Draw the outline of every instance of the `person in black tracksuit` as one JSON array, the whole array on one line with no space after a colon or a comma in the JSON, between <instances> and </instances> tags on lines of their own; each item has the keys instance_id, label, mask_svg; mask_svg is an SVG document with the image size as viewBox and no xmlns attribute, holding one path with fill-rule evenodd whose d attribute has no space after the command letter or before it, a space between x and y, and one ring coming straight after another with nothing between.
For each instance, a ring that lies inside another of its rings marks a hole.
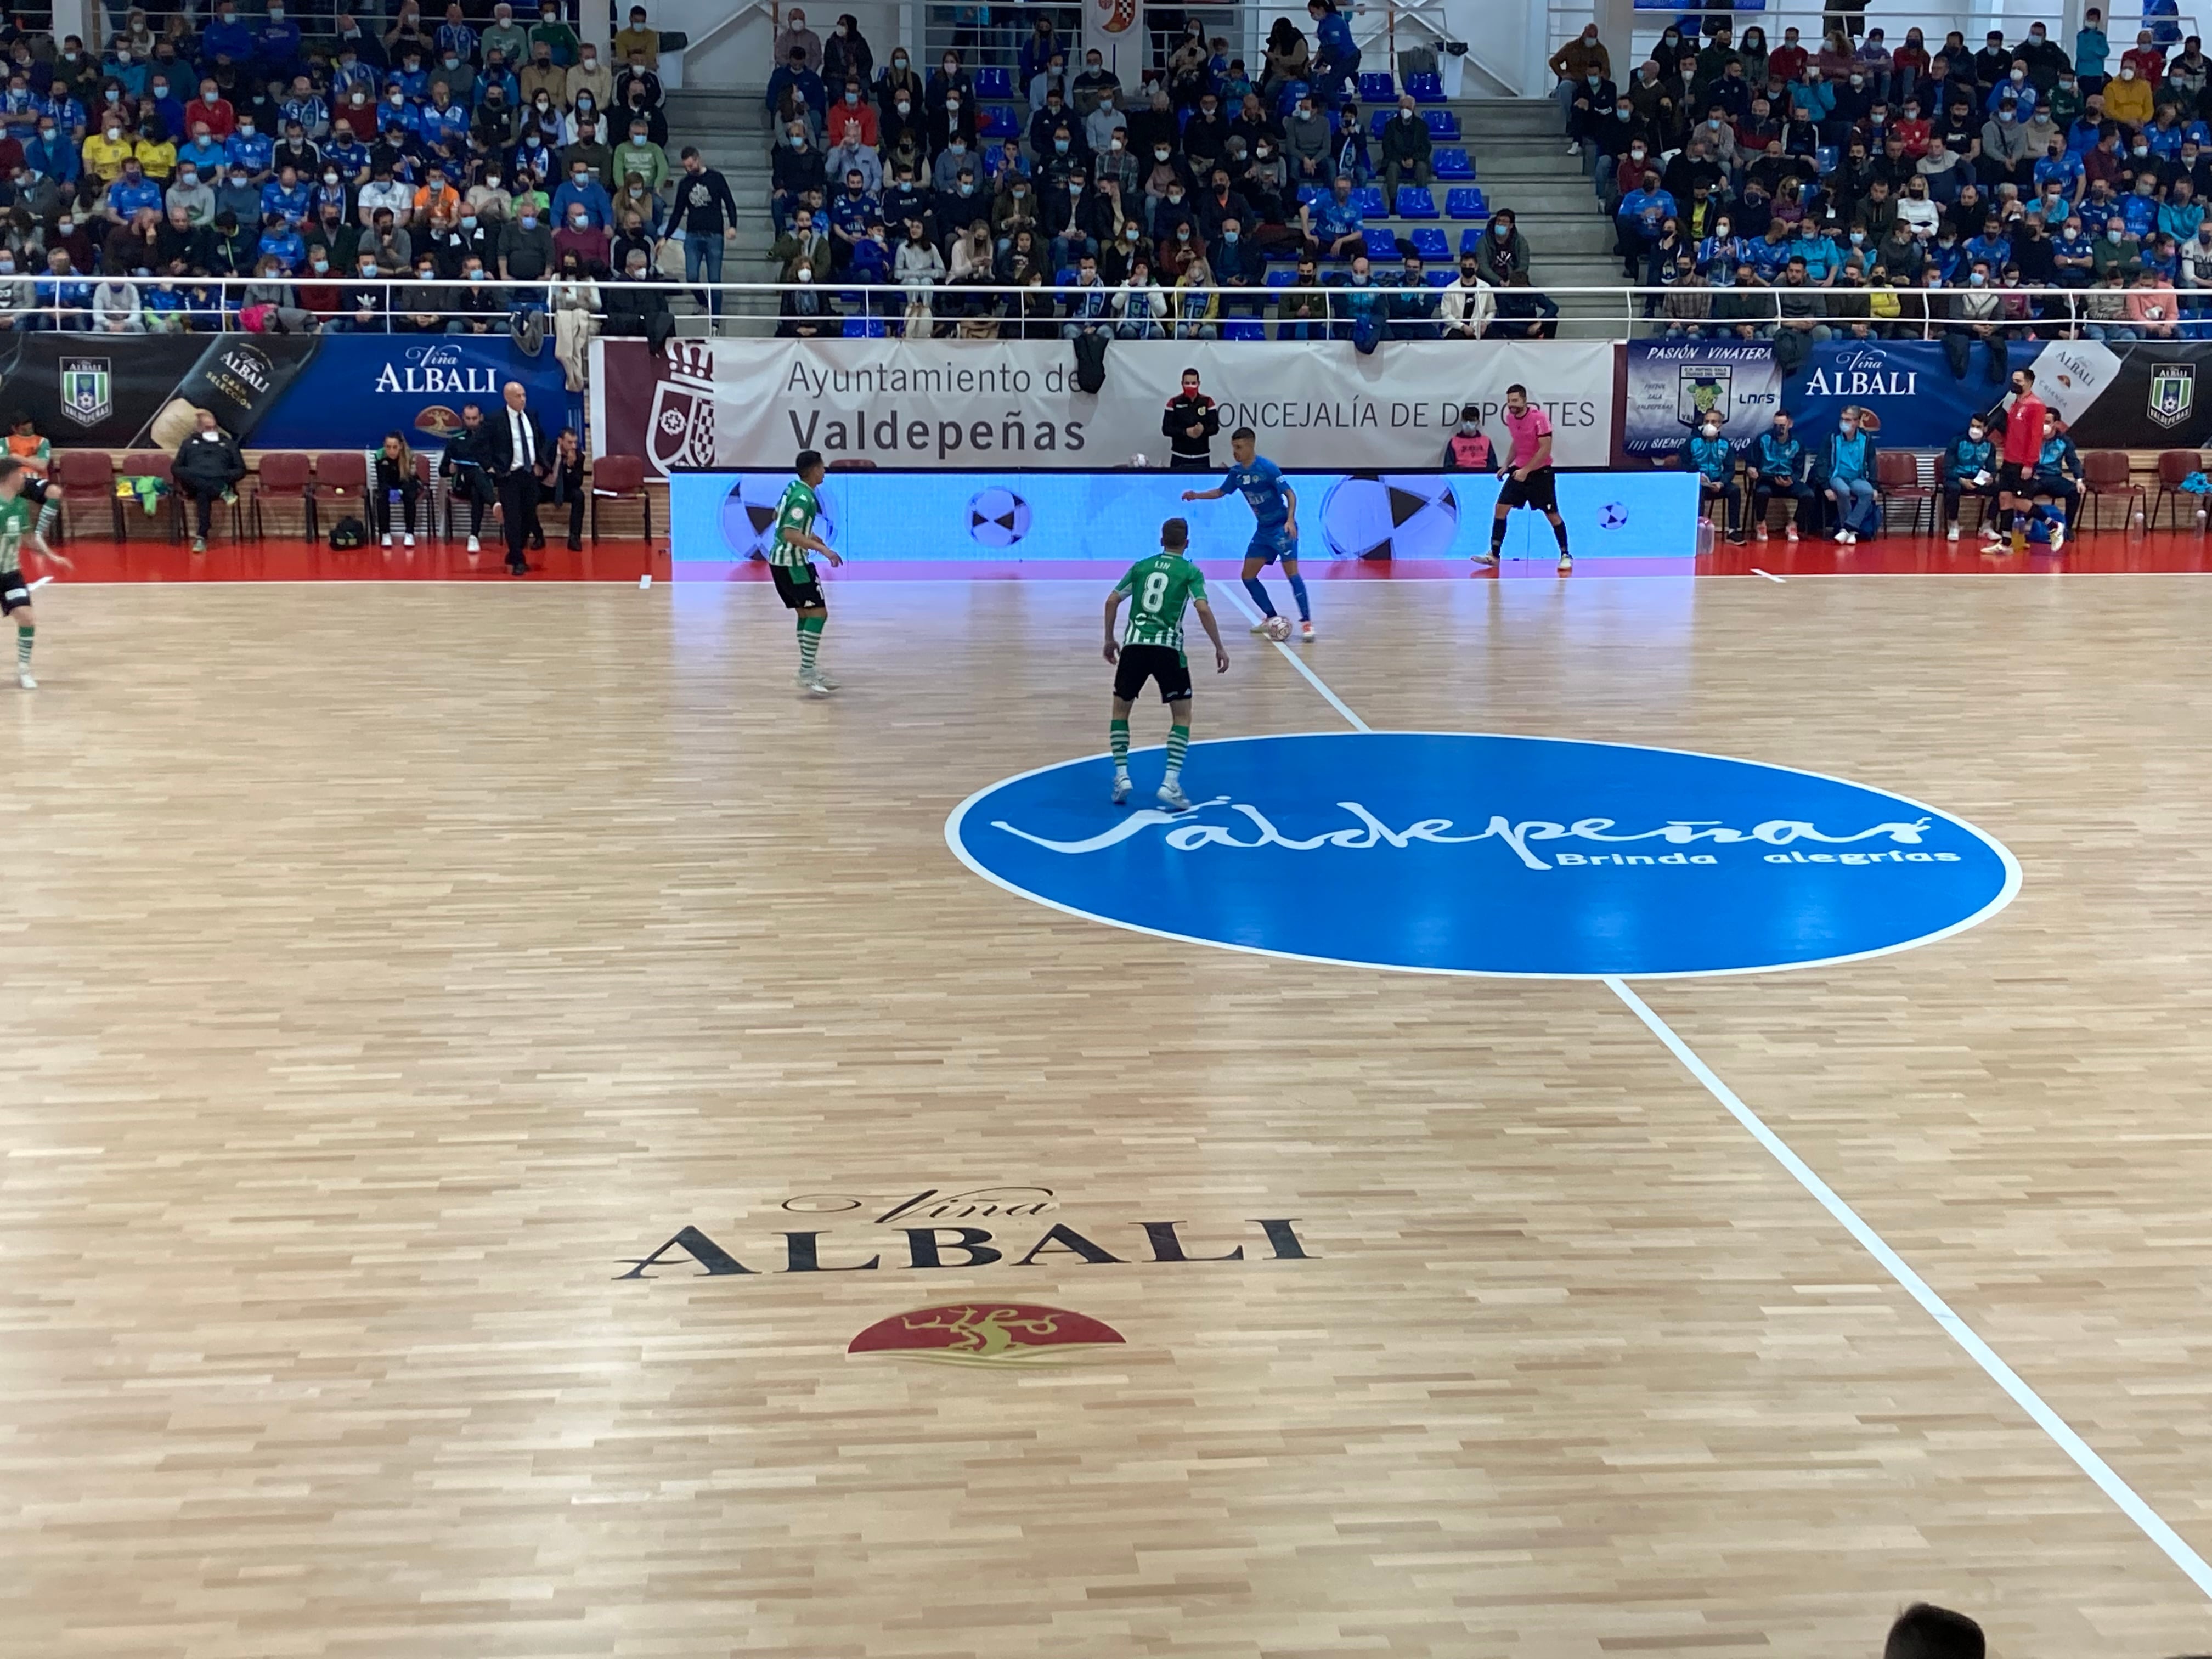
<instances>
[{"instance_id":1,"label":"person in black tracksuit","mask_svg":"<svg viewBox=\"0 0 2212 1659\"><path fill-rule=\"evenodd\" d=\"M1160 428L1171 445L1170 467L1176 470L1214 471L1210 443L1219 430L1220 420L1218 404L1200 391L1200 375L1194 368L1182 372L1181 394L1166 404Z\"/></svg>"},{"instance_id":2,"label":"person in black tracksuit","mask_svg":"<svg viewBox=\"0 0 2212 1659\"><path fill-rule=\"evenodd\" d=\"M457 495L469 503L469 551L478 550L484 510L496 499L496 489L488 466L489 441L480 406L471 403L462 408L463 428L447 440L440 469L448 481L449 500Z\"/></svg>"},{"instance_id":3,"label":"person in black tracksuit","mask_svg":"<svg viewBox=\"0 0 2212 1659\"><path fill-rule=\"evenodd\" d=\"M577 434L573 428L564 428L557 436L556 451L544 473L542 500L549 507L566 506L569 514L566 544L572 550L580 550L586 494L585 484L585 465Z\"/></svg>"}]
</instances>

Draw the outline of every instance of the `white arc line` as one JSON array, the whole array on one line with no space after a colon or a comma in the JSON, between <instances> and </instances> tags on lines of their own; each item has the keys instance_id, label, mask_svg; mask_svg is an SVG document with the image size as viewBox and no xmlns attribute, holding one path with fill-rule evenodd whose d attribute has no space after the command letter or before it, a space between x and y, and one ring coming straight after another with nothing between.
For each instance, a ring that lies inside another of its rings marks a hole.
<instances>
[{"instance_id":1,"label":"white arc line","mask_svg":"<svg viewBox=\"0 0 2212 1659\"><path fill-rule=\"evenodd\" d=\"M52 581L52 575L45 575L29 583L29 590L33 592Z\"/></svg>"},{"instance_id":2,"label":"white arc line","mask_svg":"<svg viewBox=\"0 0 2212 1659\"><path fill-rule=\"evenodd\" d=\"M1783 583L1786 580L1761 568L1753 567L1751 573L1776 583Z\"/></svg>"},{"instance_id":3,"label":"white arc line","mask_svg":"<svg viewBox=\"0 0 2212 1659\"><path fill-rule=\"evenodd\" d=\"M1615 976L1603 981L1706 1090L1834 1218L2116 1504L2207 1596L2212 1596L2212 1568L1929 1286L1912 1267L1733 1091L1630 987Z\"/></svg>"},{"instance_id":4,"label":"white arc line","mask_svg":"<svg viewBox=\"0 0 2212 1659\"><path fill-rule=\"evenodd\" d=\"M2212 1598L2212 1567L1904 1261L1902 1257L1757 1115L1621 978L1607 975L1602 981L1707 1091L1889 1274L2109 1498L2208 1598ZM1297 656L1279 643L1277 648L1347 721L1363 733L1371 731ZM1232 590L1231 601L1255 622L1258 615Z\"/></svg>"},{"instance_id":5,"label":"white arc line","mask_svg":"<svg viewBox=\"0 0 2212 1659\"><path fill-rule=\"evenodd\" d=\"M1302 659L1296 650L1287 641L1269 641L1277 651L1288 661L1348 724L1362 733L1371 732L1371 728L1338 696ZM1224 586L1234 606L1251 622L1256 623L1260 619L1260 613L1250 604L1248 597L1238 590Z\"/></svg>"}]
</instances>

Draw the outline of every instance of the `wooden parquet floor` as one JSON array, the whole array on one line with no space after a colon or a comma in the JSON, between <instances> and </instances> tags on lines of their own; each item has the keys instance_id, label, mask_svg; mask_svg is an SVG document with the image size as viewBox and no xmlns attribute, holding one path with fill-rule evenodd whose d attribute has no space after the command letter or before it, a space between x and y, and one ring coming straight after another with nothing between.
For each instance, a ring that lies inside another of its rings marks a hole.
<instances>
[{"instance_id":1,"label":"wooden parquet floor","mask_svg":"<svg viewBox=\"0 0 2212 1659\"><path fill-rule=\"evenodd\" d=\"M40 692L1 694L0 1655L229 1659L776 1656L778 1659L1585 1659L1638 1652L1867 1656L1899 1606L1929 1598L1973 1613L2008 1659L2148 1658L2212 1646L2212 1604L1601 986L1386 975L1149 940L1040 908L978 881L945 851L945 812L979 785L1098 746L1106 711L1092 586L866 583L838 592L825 658L849 683L828 705L793 696L789 623L767 587L57 587L40 595ZM2208 1115L2212 584L2154 575L2048 580L1332 585L1309 664L1377 728L1510 731L1664 744L1820 769L1942 805L2005 840L2027 872L2011 908L1958 939L1833 970L1644 985L1649 1003L2199 1553L2212 1551L2212 1131ZM963 1297L1076 1309L1126 1339L1045 1368L933 1365L845 1351L876 1320ZM1327 705L1231 618L1236 670L1200 694L1198 734L1335 729ZM919 1267L909 1227L988 1231L998 1262ZM751 1272L704 1273L680 1248L626 1278L687 1225ZM913 1195L990 1189L969 1211L877 1218ZM1023 1255L1055 1224L1121 1260ZM1158 1222L1195 1259L1159 1261Z\"/></svg>"}]
</instances>

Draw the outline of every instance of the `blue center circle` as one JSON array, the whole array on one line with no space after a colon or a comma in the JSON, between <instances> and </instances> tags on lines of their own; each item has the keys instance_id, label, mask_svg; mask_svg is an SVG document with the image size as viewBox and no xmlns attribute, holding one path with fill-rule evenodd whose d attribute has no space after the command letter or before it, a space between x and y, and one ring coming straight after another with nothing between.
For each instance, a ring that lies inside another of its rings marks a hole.
<instances>
[{"instance_id":1,"label":"blue center circle","mask_svg":"<svg viewBox=\"0 0 2212 1659\"><path fill-rule=\"evenodd\" d=\"M2018 865L2002 845L1965 821L1899 796L1815 774L1719 757L1642 747L1513 736L1402 732L1234 738L1193 745L1182 781L1194 809L1173 815L1156 806L1160 750L1132 756L1136 792L1128 806L1110 805L1111 762L1103 755L1066 762L990 785L956 808L945 829L951 850L976 874L1042 904L1137 932L1266 954L1383 969L1473 975L1589 977L1741 973L1834 963L1921 945L1973 925L2008 903L2020 884Z\"/></svg>"}]
</instances>

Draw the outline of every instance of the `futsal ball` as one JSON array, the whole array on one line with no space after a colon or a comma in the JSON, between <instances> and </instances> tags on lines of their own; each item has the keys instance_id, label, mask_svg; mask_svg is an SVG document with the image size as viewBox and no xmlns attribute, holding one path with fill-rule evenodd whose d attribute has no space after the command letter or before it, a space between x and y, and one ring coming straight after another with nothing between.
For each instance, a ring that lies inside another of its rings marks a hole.
<instances>
[{"instance_id":1,"label":"futsal ball","mask_svg":"<svg viewBox=\"0 0 2212 1659\"><path fill-rule=\"evenodd\" d=\"M1320 523L1332 556L1372 560L1440 558L1449 556L1458 533L1459 506L1449 480L1435 475L1389 475L1358 471L1333 485L1322 503Z\"/></svg>"},{"instance_id":2,"label":"futsal ball","mask_svg":"<svg viewBox=\"0 0 2212 1659\"><path fill-rule=\"evenodd\" d=\"M1031 526L1031 508L1026 500L1004 486L991 486L975 495L968 504L968 527L972 538L981 546L996 550L1008 548L1022 541Z\"/></svg>"},{"instance_id":3,"label":"futsal ball","mask_svg":"<svg viewBox=\"0 0 2212 1659\"><path fill-rule=\"evenodd\" d=\"M765 561L773 544L779 507L791 475L782 473L753 473L743 475L727 491L721 507L719 523L726 548L738 558ZM830 501L823 490L817 490L817 511L812 532L834 545L836 533Z\"/></svg>"},{"instance_id":4,"label":"futsal ball","mask_svg":"<svg viewBox=\"0 0 2212 1659\"><path fill-rule=\"evenodd\" d=\"M1288 619L1279 615L1267 617L1264 625L1265 637L1278 643L1285 641L1291 637L1291 627Z\"/></svg>"},{"instance_id":5,"label":"futsal ball","mask_svg":"<svg viewBox=\"0 0 2212 1659\"><path fill-rule=\"evenodd\" d=\"M1597 515L1600 529L1609 532L1618 531L1626 527L1628 520L1628 512L1624 503L1616 501L1607 502L1601 506Z\"/></svg>"}]
</instances>

